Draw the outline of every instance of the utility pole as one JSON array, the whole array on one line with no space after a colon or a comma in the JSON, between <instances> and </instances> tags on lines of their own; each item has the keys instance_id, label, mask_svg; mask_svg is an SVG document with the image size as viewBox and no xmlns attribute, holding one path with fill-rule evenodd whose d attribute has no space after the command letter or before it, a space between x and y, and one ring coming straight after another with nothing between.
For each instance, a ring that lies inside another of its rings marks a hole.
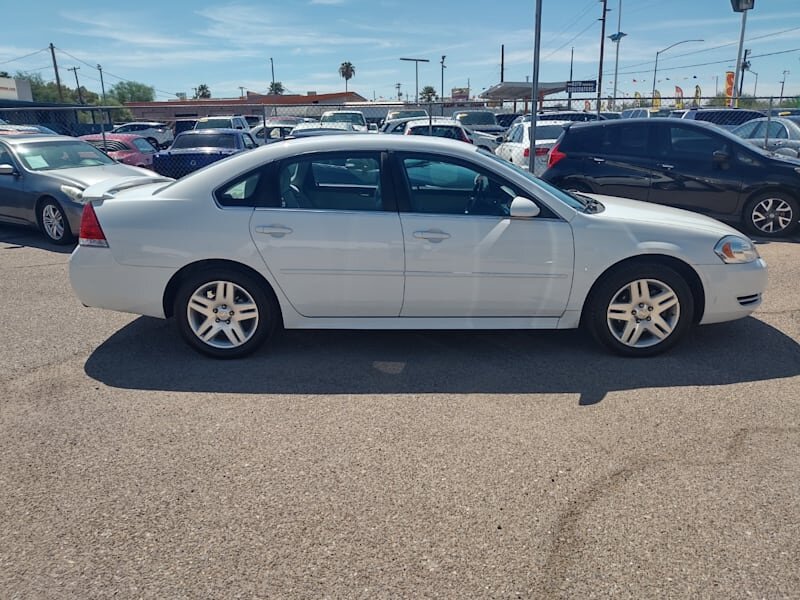
<instances>
[{"instance_id":1,"label":"utility pole","mask_svg":"<svg viewBox=\"0 0 800 600\"><path fill-rule=\"evenodd\" d=\"M274 58L270 57L271 71L271 75L272 79L271 80L272 84L272 88L270 89L274 90L275 83L274 64L273 59Z\"/></svg>"},{"instance_id":2,"label":"utility pole","mask_svg":"<svg viewBox=\"0 0 800 600\"><path fill-rule=\"evenodd\" d=\"M402 101L401 82L400 84L399 82L395 84L395 87L397 91L397 95L398 101Z\"/></svg>"},{"instance_id":3,"label":"utility pole","mask_svg":"<svg viewBox=\"0 0 800 600\"><path fill-rule=\"evenodd\" d=\"M240 97L243 98L244 98L245 95L244 94L245 87L243 86L238 86L240 90Z\"/></svg>"},{"instance_id":4,"label":"utility pole","mask_svg":"<svg viewBox=\"0 0 800 600\"><path fill-rule=\"evenodd\" d=\"M49 46L52 58L53 65L57 87L60 102L64 102L63 96L63 92L60 79L56 58L54 45L50 42Z\"/></svg>"},{"instance_id":5,"label":"utility pole","mask_svg":"<svg viewBox=\"0 0 800 600\"><path fill-rule=\"evenodd\" d=\"M600 54L597 87L597 104L596 111L599 116L601 109L602 83L603 64L604 54L604 46L607 11L607 0L602 0L602 15L601 19L602 24L601 29Z\"/></svg>"},{"instance_id":6,"label":"utility pole","mask_svg":"<svg viewBox=\"0 0 800 600\"><path fill-rule=\"evenodd\" d=\"M569 81L572 81L573 75L574 53L574 47L572 47L571 50L570 71L569 74ZM568 110L572 110L571 100L572 102L572 93L571 90L568 94Z\"/></svg>"},{"instance_id":7,"label":"utility pole","mask_svg":"<svg viewBox=\"0 0 800 600\"><path fill-rule=\"evenodd\" d=\"M98 63L96 66L99 72L101 85L102 101L105 106L106 103L106 96L105 92L102 66ZM112 122L110 111L107 111L106 115L108 120L109 126ZM105 127L102 127L101 131L104 144L105 142Z\"/></svg>"},{"instance_id":8,"label":"utility pole","mask_svg":"<svg viewBox=\"0 0 800 600\"><path fill-rule=\"evenodd\" d=\"M531 95L531 121L529 129L529 173L534 174L535 168L536 129L538 105L539 87L539 79L541 31L542 0L536 0L535 8L534 41L534 50Z\"/></svg>"},{"instance_id":9,"label":"utility pole","mask_svg":"<svg viewBox=\"0 0 800 600\"><path fill-rule=\"evenodd\" d=\"M500 83L504 82L504 45L505 44L501 45L501 54L500 73Z\"/></svg>"},{"instance_id":10,"label":"utility pole","mask_svg":"<svg viewBox=\"0 0 800 600\"><path fill-rule=\"evenodd\" d=\"M783 76L781 83L781 87L779 105L781 104L783 100L784 90L785 83L787 74L790 74L790 71L786 70L784 70L782 74Z\"/></svg>"},{"instance_id":11,"label":"utility pole","mask_svg":"<svg viewBox=\"0 0 800 600\"><path fill-rule=\"evenodd\" d=\"M738 92L738 97L741 97L743 90L744 74L746 70L749 70L750 64L748 61L748 56L752 51L749 49L744 49L744 57L742 61Z\"/></svg>"},{"instance_id":12,"label":"utility pole","mask_svg":"<svg viewBox=\"0 0 800 600\"><path fill-rule=\"evenodd\" d=\"M738 97L736 85L739 75L742 70L742 54L745 35L747 15L748 11L743 9L742 14L737 60L734 81L734 87L733 94L730 100L730 107L734 107L738 106Z\"/></svg>"},{"instance_id":13,"label":"utility pole","mask_svg":"<svg viewBox=\"0 0 800 600\"><path fill-rule=\"evenodd\" d=\"M80 104L84 104L84 103L80 86L78 79L77 70L81 68L78 66L70 68L66 70L73 71L76 81L76 86L78 94L79 102Z\"/></svg>"}]
</instances>

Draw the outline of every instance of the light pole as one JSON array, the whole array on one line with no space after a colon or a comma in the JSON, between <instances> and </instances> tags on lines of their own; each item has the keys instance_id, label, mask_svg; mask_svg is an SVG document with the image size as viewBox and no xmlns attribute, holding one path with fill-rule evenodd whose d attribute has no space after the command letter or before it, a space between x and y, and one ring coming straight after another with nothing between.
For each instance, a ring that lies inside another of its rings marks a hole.
<instances>
[{"instance_id":1,"label":"light pole","mask_svg":"<svg viewBox=\"0 0 800 600\"><path fill-rule=\"evenodd\" d=\"M653 79L652 93L651 98L652 98L651 103L655 98L656 84L658 63L658 59L660 54L678 45L691 42L704 42L704 39L690 39L677 42L661 50L656 53L654 72Z\"/></svg>"},{"instance_id":2,"label":"light pole","mask_svg":"<svg viewBox=\"0 0 800 600\"><path fill-rule=\"evenodd\" d=\"M444 113L444 69L446 68L445 63L446 55L442 55L440 63L441 65L441 86L440 90L441 114L443 117Z\"/></svg>"},{"instance_id":3,"label":"light pole","mask_svg":"<svg viewBox=\"0 0 800 600\"><path fill-rule=\"evenodd\" d=\"M269 91L274 91L275 85L274 63L272 57L270 57L271 71L271 90Z\"/></svg>"},{"instance_id":4,"label":"light pole","mask_svg":"<svg viewBox=\"0 0 800 600\"><path fill-rule=\"evenodd\" d=\"M743 70L743 63L742 59L747 13L749 10L753 9L755 0L731 0L732 9L736 12L741 12L742 16L736 68L734 79L734 87L732 96L730 102L730 107L736 107L738 99L736 84L739 80L739 75Z\"/></svg>"},{"instance_id":5,"label":"light pole","mask_svg":"<svg viewBox=\"0 0 800 600\"><path fill-rule=\"evenodd\" d=\"M420 62L430 63L429 59L404 58L400 58L401 61L409 61L415 63L415 80L416 84L415 99L415 103L418 104L419 102L418 75L418 66Z\"/></svg>"},{"instance_id":6,"label":"light pole","mask_svg":"<svg viewBox=\"0 0 800 600\"><path fill-rule=\"evenodd\" d=\"M621 39L627 35L621 31L621 14L622 0L619 0L618 9L618 23L617 32L609 36L609 39L616 44L614 79L614 89L613 91L614 101L615 105L618 91L618 69L620 46Z\"/></svg>"},{"instance_id":7,"label":"light pole","mask_svg":"<svg viewBox=\"0 0 800 600\"><path fill-rule=\"evenodd\" d=\"M539 73L541 30L542 0L536 0L535 13L533 71L532 76L531 101L531 121L529 131L529 171L532 175L535 170L536 128L538 104L539 86Z\"/></svg>"},{"instance_id":8,"label":"light pole","mask_svg":"<svg viewBox=\"0 0 800 600\"><path fill-rule=\"evenodd\" d=\"M753 95L755 99L757 96L758 73L751 70L751 69L747 69L755 76L754 89L754 93Z\"/></svg>"}]
</instances>

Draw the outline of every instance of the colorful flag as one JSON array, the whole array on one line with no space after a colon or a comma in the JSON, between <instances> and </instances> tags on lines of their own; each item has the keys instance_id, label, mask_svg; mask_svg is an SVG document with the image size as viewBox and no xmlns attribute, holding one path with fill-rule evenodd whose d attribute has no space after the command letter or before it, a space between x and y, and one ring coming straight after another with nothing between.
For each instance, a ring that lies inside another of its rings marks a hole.
<instances>
[{"instance_id":1,"label":"colorful flag","mask_svg":"<svg viewBox=\"0 0 800 600\"><path fill-rule=\"evenodd\" d=\"M700 85L699 84L695 86L694 103L694 105L699 106L701 101L702 94Z\"/></svg>"},{"instance_id":2,"label":"colorful flag","mask_svg":"<svg viewBox=\"0 0 800 600\"><path fill-rule=\"evenodd\" d=\"M634 103L636 107L640 107L641 105L641 101L642 97L640 92L636 91L634 94Z\"/></svg>"},{"instance_id":3,"label":"colorful flag","mask_svg":"<svg viewBox=\"0 0 800 600\"><path fill-rule=\"evenodd\" d=\"M660 109L661 107L661 95L659 91L655 89L654 94L654 96L652 100L652 107L655 109Z\"/></svg>"},{"instance_id":4,"label":"colorful flag","mask_svg":"<svg viewBox=\"0 0 800 600\"><path fill-rule=\"evenodd\" d=\"M675 105L676 109L684 109L683 95L683 91L681 87L675 85Z\"/></svg>"},{"instance_id":5,"label":"colorful flag","mask_svg":"<svg viewBox=\"0 0 800 600\"><path fill-rule=\"evenodd\" d=\"M725 91L726 99L730 101L732 99L734 90L734 81L735 73L732 71L726 71L726 80Z\"/></svg>"}]
</instances>

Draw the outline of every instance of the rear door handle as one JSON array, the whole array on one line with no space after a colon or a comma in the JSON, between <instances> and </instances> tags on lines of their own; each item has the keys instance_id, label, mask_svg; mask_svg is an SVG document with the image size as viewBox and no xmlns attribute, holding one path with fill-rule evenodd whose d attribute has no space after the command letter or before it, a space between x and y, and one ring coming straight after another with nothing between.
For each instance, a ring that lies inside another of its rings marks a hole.
<instances>
[{"instance_id":1,"label":"rear door handle","mask_svg":"<svg viewBox=\"0 0 800 600\"><path fill-rule=\"evenodd\" d=\"M596 157L592 157L592 160L596 163L601 164L606 162L606 160L602 158Z\"/></svg>"},{"instance_id":2,"label":"rear door handle","mask_svg":"<svg viewBox=\"0 0 800 600\"><path fill-rule=\"evenodd\" d=\"M294 229L280 225L265 225L260 226L256 226L255 231L258 233L263 234L270 235L274 237L283 237L284 235L292 233Z\"/></svg>"},{"instance_id":3,"label":"rear door handle","mask_svg":"<svg viewBox=\"0 0 800 600\"><path fill-rule=\"evenodd\" d=\"M674 165L668 164L661 164L658 166L667 170L671 170L674 169Z\"/></svg>"},{"instance_id":4,"label":"rear door handle","mask_svg":"<svg viewBox=\"0 0 800 600\"><path fill-rule=\"evenodd\" d=\"M442 241L451 237L449 234L440 230L424 230L422 231L415 231L413 234L414 238L427 240L433 243L439 243Z\"/></svg>"}]
</instances>

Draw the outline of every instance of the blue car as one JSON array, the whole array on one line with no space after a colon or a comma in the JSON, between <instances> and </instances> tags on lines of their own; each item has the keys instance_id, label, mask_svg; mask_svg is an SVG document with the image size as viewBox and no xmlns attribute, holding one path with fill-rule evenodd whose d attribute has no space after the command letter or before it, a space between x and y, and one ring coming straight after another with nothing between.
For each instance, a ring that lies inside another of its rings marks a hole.
<instances>
[{"instance_id":1,"label":"blue car","mask_svg":"<svg viewBox=\"0 0 800 600\"><path fill-rule=\"evenodd\" d=\"M256 143L248 132L232 129L202 129L182 132L177 136L168 150L154 154L152 167L159 174L177 179L219 160L240 152L258 147Z\"/></svg>"}]
</instances>

